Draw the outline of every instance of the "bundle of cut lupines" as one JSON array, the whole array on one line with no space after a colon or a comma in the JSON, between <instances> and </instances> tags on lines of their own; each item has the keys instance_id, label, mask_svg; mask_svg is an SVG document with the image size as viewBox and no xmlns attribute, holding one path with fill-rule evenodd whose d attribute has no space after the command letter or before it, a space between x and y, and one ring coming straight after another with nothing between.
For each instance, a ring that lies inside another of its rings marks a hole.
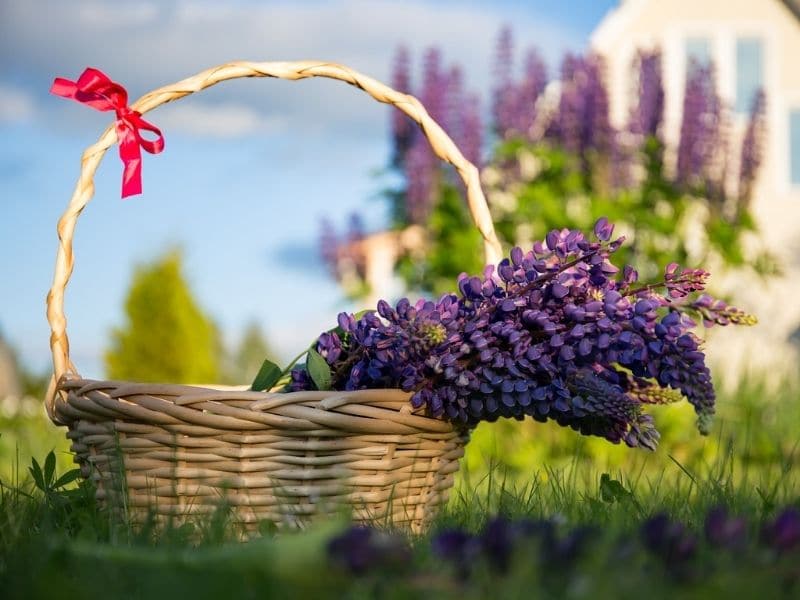
<instances>
[{"instance_id":1,"label":"bundle of cut lupines","mask_svg":"<svg viewBox=\"0 0 800 600\"><path fill-rule=\"evenodd\" d=\"M516 246L499 264L487 266L481 277L462 275L457 282L458 294L446 294L437 301L401 299L394 307L382 300L375 311L339 315L337 327L320 335L308 352L306 363L294 366L286 390L398 388L411 393L410 401L415 409L469 427L503 417L549 419L587 435L595 435L633 447L656 448L659 437L651 416L644 411L646 405L688 400L697 411L699 432L708 434L716 397L699 338L691 331L700 321L706 326L755 323L755 317L703 293L709 273L668 264L660 282L639 285L637 270L627 265L621 270L610 262L611 255L624 243L624 237L613 239L613 226L605 218L598 220L590 237L577 230L554 230L527 252ZM281 371L272 365L266 372L275 376L258 378L253 389L263 389L276 383Z\"/></svg>"}]
</instances>

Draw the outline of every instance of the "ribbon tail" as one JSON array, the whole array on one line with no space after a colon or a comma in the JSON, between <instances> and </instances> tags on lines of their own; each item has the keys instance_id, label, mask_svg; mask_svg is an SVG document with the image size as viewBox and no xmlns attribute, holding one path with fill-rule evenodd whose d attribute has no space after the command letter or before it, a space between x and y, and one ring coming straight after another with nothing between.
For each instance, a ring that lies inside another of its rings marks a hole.
<instances>
[{"instance_id":1,"label":"ribbon tail","mask_svg":"<svg viewBox=\"0 0 800 600\"><path fill-rule=\"evenodd\" d=\"M117 128L117 133L119 145L119 154L124 166L122 181L122 198L142 193L141 173L142 167L141 150L136 135L135 130L123 123L118 123Z\"/></svg>"},{"instance_id":2,"label":"ribbon tail","mask_svg":"<svg viewBox=\"0 0 800 600\"><path fill-rule=\"evenodd\" d=\"M49 91L53 94L62 97L70 99L74 99L77 91L77 86L75 82L62 78L55 78L55 79Z\"/></svg>"},{"instance_id":3,"label":"ribbon tail","mask_svg":"<svg viewBox=\"0 0 800 600\"><path fill-rule=\"evenodd\" d=\"M142 183L141 172L142 162L141 157L135 158L123 159L124 167L122 181L122 189L121 196L124 198L142 193Z\"/></svg>"}]
</instances>

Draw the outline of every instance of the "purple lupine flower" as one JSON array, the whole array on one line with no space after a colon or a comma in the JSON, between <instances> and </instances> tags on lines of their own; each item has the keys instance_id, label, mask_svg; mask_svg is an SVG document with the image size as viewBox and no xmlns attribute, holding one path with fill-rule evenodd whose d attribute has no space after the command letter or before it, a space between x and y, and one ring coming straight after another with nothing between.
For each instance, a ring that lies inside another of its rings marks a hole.
<instances>
[{"instance_id":1,"label":"purple lupine flower","mask_svg":"<svg viewBox=\"0 0 800 600\"><path fill-rule=\"evenodd\" d=\"M624 142L624 137L623 132L611 130L611 133L610 173L611 178L610 183L613 190L620 190L630 187L632 181L631 170L631 154L629 149Z\"/></svg>"},{"instance_id":2,"label":"purple lupine flower","mask_svg":"<svg viewBox=\"0 0 800 600\"><path fill-rule=\"evenodd\" d=\"M553 565L560 566L567 566L571 565L585 553L590 542L597 538L599 532L597 528L590 526L580 526L575 528L563 537L559 538L551 537L544 557L547 562Z\"/></svg>"},{"instance_id":3,"label":"purple lupine flower","mask_svg":"<svg viewBox=\"0 0 800 600\"><path fill-rule=\"evenodd\" d=\"M345 240L347 242L341 246L340 250L350 262L358 275L362 278L366 276L366 264L367 258L360 243L366 236L363 220L359 213L353 212L349 215L348 222L348 227Z\"/></svg>"},{"instance_id":4,"label":"purple lupine flower","mask_svg":"<svg viewBox=\"0 0 800 600\"><path fill-rule=\"evenodd\" d=\"M427 50L423 58L423 82L420 94L420 99L430 115L436 122L441 124L446 122L447 110L447 98L449 82L448 74L443 71L441 53L438 48L432 47Z\"/></svg>"},{"instance_id":5,"label":"purple lupine flower","mask_svg":"<svg viewBox=\"0 0 800 600\"><path fill-rule=\"evenodd\" d=\"M405 216L408 223L422 224L426 222L434 203L441 166L423 135L415 135L404 157L403 168L407 184L405 196ZM449 115L448 95L453 85L460 85L448 74L443 71L441 63L441 52L436 48L430 48L425 52L423 68L423 85L419 95L421 101L432 118L446 129Z\"/></svg>"},{"instance_id":6,"label":"purple lupine flower","mask_svg":"<svg viewBox=\"0 0 800 600\"><path fill-rule=\"evenodd\" d=\"M408 564L410 557L410 550L404 539L399 535L376 530L372 528L361 526L353 526L331 540L327 546L328 557L331 562L347 570L354 575L361 575L372 569L403 566Z\"/></svg>"},{"instance_id":7,"label":"purple lupine flower","mask_svg":"<svg viewBox=\"0 0 800 600\"><path fill-rule=\"evenodd\" d=\"M741 549L745 544L747 540L747 531L748 527L745 519L741 517L733 517L725 507L717 507L709 511L705 521L704 528L707 541L714 547L735 550Z\"/></svg>"},{"instance_id":8,"label":"purple lupine flower","mask_svg":"<svg viewBox=\"0 0 800 600\"><path fill-rule=\"evenodd\" d=\"M513 39L510 27L506 26L501 29L498 39L495 62L492 114L494 129L502 140L514 136L528 136L536 117L536 102L547 84L547 75L545 63L536 49L529 49L526 54L522 79L518 82L514 80Z\"/></svg>"},{"instance_id":9,"label":"purple lupine flower","mask_svg":"<svg viewBox=\"0 0 800 600\"><path fill-rule=\"evenodd\" d=\"M485 554L490 565L498 571L505 572L510 565L515 535L511 522L505 517L499 516L488 521L485 526L481 538L481 543Z\"/></svg>"},{"instance_id":10,"label":"purple lupine flower","mask_svg":"<svg viewBox=\"0 0 800 600\"><path fill-rule=\"evenodd\" d=\"M449 529L439 532L431 538L431 549L434 555L453 564L457 577L463 580L467 579L470 575L473 564L481 554L481 545L479 540L471 534L459 529Z\"/></svg>"},{"instance_id":11,"label":"purple lupine flower","mask_svg":"<svg viewBox=\"0 0 800 600\"><path fill-rule=\"evenodd\" d=\"M562 64L561 89L558 111L548 135L554 137L566 150L585 159L589 150L595 150L605 154L609 153L614 140L609 118L609 101L604 79L604 63L598 55L582 56L567 54Z\"/></svg>"},{"instance_id":12,"label":"purple lupine flower","mask_svg":"<svg viewBox=\"0 0 800 600\"><path fill-rule=\"evenodd\" d=\"M463 88L463 77L462 70L457 66L453 66L449 69L446 103L447 108L445 120L440 123L470 162L479 166L483 139L479 99L476 94L467 94Z\"/></svg>"},{"instance_id":13,"label":"purple lupine flower","mask_svg":"<svg viewBox=\"0 0 800 600\"><path fill-rule=\"evenodd\" d=\"M404 171L407 184L405 196L405 204L406 220L413 224L422 224L426 222L432 208L438 179L439 162L426 140L422 136L418 136L406 155Z\"/></svg>"},{"instance_id":14,"label":"purple lupine flower","mask_svg":"<svg viewBox=\"0 0 800 600\"><path fill-rule=\"evenodd\" d=\"M439 123L452 138L457 139L461 132L461 119L464 101L463 78L463 74L461 68L456 65L452 65L447 73L446 80L445 111L443 119Z\"/></svg>"},{"instance_id":15,"label":"purple lupine flower","mask_svg":"<svg viewBox=\"0 0 800 600\"><path fill-rule=\"evenodd\" d=\"M344 336L337 359L331 362L334 389L398 387L411 393L412 407L470 426L503 417L549 419L587 435L595 435L633 447L655 448L659 435L643 407L662 397L647 390L655 385L681 393L696 409L700 433L707 434L714 410L715 394L699 339L690 331L697 325L686 313L699 312L692 295L704 288L706 272L669 266L662 282L638 287L636 271L628 267L621 271L608 260L624 239L610 240L614 228L603 218L595 225L595 242L578 231L554 230L527 252L515 247L498 265L488 265L482 277L462 276L458 282L459 295L449 294L435 302L422 300L413 305L404 298L394 308L381 300L375 312L358 318L342 313L338 322ZM317 350L329 356L332 348L339 349L334 338L326 338L317 343Z\"/></svg>"},{"instance_id":16,"label":"purple lupine flower","mask_svg":"<svg viewBox=\"0 0 800 600\"><path fill-rule=\"evenodd\" d=\"M714 67L698 65L694 60L689 66L684 98L683 111L677 160L676 175L679 184L690 187L702 185L708 181L709 169L712 165L714 154L720 139L720 123L721 101L716 91Z\"/></svg>"},{"instance_id":17,"label":"purple lupine flower","mask_svg":"<svg viewBox=\"0 0 800 600\"><path fill-rule=\"evenodd\" d=\"M703 294L694 301L688 304L687 307L695 310L702 319L705 326L710 327L714 325L742 324L749 325L756 324L753 316L735 307L731 307L721 300L713 298L707 294Z\"/></svg>"},{"instance_id":18,"label":"purple lupine flower","mask_svg":"<svg viewBox=\"0 0 800 600\"><path fill-rule=\"evenodd\" d=\"M331 221L327 218L323 218L320 222L319 230L318 245L319 251L323 262L331 274L336 277L338 273L339 247L339 241L335 230Z\"/></svg>"},{"instance_id":19,"label":"purple lupine flower","mask_svg":"<svg viewBox=\"0 0 800 600\"><path fill-rule=\"evenodd\" d=\"M641 538L646 548L661 558L669 568L680 568L693 558L696 552L697 541L694 535L680 522L670 520L668 516L662 513L654 516L644 522L641 528Z\"/></svg>"},{"instance_id":20,"label":"purple lupine flower","mask_svg":"<svg viewBox=\"0 0 800 600\"><path fill-rule=\"evenodd\" d=\"M510 26L506 25L501 30L498 37L494 66L494 87L492 93L492 115L493 125L500 138L506 138L514 129L514 120L516 100L516 92L513 80L513 35Z\"/></svg>"},{"instance_id":21,"label":"purple lupine flower","mask_svg":"<svg viewBox=\"0 0 800 600\"><path fill-rule=\"evenodd\" d=\"M793 507L788 507L776 516L774 520L766 524L762 532L762 536L769 546L782 553L797 549L800 549L800 509Z\"/></svg>"},{"instance_id":22,"label":"purple lupine flower","mask_svg":"<svg viewBox=\"0 0 800 600\"><path fill-rule=\"evenodd\" d=\"M740 202L747 206L751 197L756 176L763 159L763 150L766 133L765 117L766 105L766 96L762 88L758 93L754 100L745 136L742 143L739 174L739 192Z\"/></svg>"},{"instance_id":23,"label":"purple lupine flower","mask_svg":"<svg viewBox=\"0 0 800 600\"><path fill-rule=\"evenodd\" d=\"M657 137L663 120L664 104L664 91L662 77L662 58L660 50L640 51L637 58L638 64L638 102L633 109L631 117L630 128L632 133L646 137Z\"/></svg>"},{"instance_id":24,"label":"purple lupine flower","mask_svg":"<svg viewBox=\"0 0 800 600\"><path fill-rule=\"evenodd\" d=\"M393 145L392 165L399 166L403 164L406 154L418 132L416 124L406 115L397 109L392 109L391 115L392 147ZM400 46L396 53L392 73L392 85L395 90L405 93L411 93L410 56L408 49L404 46Z\"/></svg>"},{"instance_id":25,"label":"purple lupine flower","mask_svg":"<svg viewBox=\"0 0 800 600\"><path fill-rule=\"evenodd\" d=\"M482 152L483 136L479 97L475 94L469 94L462 105L461 120L461 130L458 141L458 144L467 160L480 168L482 164L481 156Z\"/></svg>"},{"instance_id":26,"label":"purple lupine flower","mask_svg":"<svg viewBox=\"0 0 800 600\"><path fill-rule=\"evenodd\" d=\"M357 242L363 240L366 235L363 220L360 214L356 212L352 212L349 216L348 221L348 229L346 238L348 243Z\"/></svg>"},{"instance_id":27,"label":"purple lupine flower","mask_svg":"<svg viewBox=\"0 0 800 600\"><path fill-rule=\"evenodd\" d=\"M511 131L525 137L530 137L531 129L537 118L536 103L547 84L547 72L545 64L537 50L532 48L526 53L523 77L521 81L514 89L514 104L511 119Z\"/></svg>"}]
</instances>

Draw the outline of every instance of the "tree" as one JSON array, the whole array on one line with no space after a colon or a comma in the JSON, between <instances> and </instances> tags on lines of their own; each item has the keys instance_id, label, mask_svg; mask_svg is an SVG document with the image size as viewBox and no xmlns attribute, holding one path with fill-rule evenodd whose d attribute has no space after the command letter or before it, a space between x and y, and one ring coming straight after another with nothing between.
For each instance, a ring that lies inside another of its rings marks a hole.
<instances>
[{"instance_id":1,"label":"tree","mask_svg":"<svg viewBox=\"0 0 800 600\"><path fill-rule=\"evenodd\" d=\"M269 359L275 361L275 354L266 341L262 328L257 322L252 321L246 327L238 347L227 361L223 380L232 384L239 384L250 383L258 372L264 360Z\"/></svg>"},{"instance_id":2,"label":"tree","mask_svg":"<svg viewBox=\"0 0 800 600\"><path fill-rule=\"evenodd\" d=\"M111 347L105 354L106 370L110 378L140 381L159 381L173 383L206 383L215 381L219 374L219 359L221 348L218 331L209 317L205 315L194 299L182 272L182 255L173 249L150 264L137 266L125 303L126 322L124 327L113 329Z\"/></svg>"}]
</instances>

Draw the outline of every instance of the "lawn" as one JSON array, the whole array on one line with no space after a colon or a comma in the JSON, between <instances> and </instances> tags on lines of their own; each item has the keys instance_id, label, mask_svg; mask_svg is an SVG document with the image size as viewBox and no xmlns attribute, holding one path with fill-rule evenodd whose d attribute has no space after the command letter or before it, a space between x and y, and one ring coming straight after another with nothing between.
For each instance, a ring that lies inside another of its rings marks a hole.
<instances>
[{"instance_id":1,"label":"lawn","mask_svg":"<svg viewBox=\"0 0 800 600\"><path fill-rule=\"evenodd\" d=\"M277 532L266 522L258 539L240 543L223 510L202 522L158 530L132 528L114 521L94 504L88 485L56 485L68 466L64 457L45 459L54 438L38 412L28 411L5 419L3 444L19 448L20 464L4 453L0 523L0 588L5 598L268 597L412 597L639 598L796 597L800 592L800 482L796 469L800 454L800 404L792 385L770 391L754 383L720 399L719 416L711 436L704 439L694 432L692 411L680 406L663 407L655 416L664 436L656 453L614 446L549 424L504 422L481 425L474 434L449 505L424 536L413 537L385 526L375 530L352 529L344 518L320 522L301 533ZM33 479L27 470L30 455L36 457L42 473Z\"/></svg>"}]
</instances>

